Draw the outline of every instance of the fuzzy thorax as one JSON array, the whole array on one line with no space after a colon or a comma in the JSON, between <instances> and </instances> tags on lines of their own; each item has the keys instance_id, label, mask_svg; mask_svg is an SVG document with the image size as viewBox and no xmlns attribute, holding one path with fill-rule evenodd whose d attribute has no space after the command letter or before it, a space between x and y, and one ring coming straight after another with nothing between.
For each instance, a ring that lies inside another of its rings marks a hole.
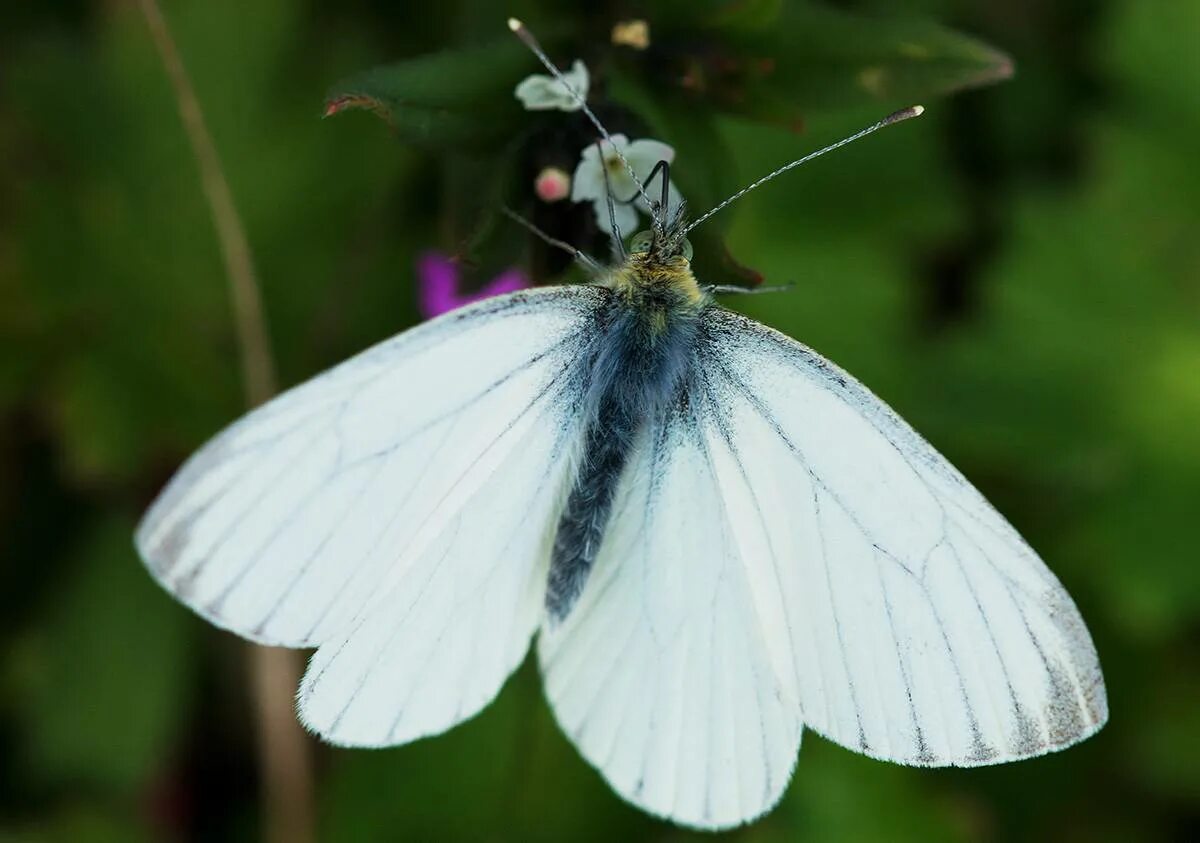
<instances>
[{"instance_id":1,"label":"fuzzy thorax","mask_svg":"<svg viewBox=\"0 0 1200 843\"><path fill-rule=\"evenodd\" d=\"M631 254L623 265L615 270L607 280L607 285L631 304L654 309L673 310L677 308L697 309L705 303L706 298L690 268L690 262L680 254L665 259L648 252L636 252Z\"/></svg>"}]
</instances>

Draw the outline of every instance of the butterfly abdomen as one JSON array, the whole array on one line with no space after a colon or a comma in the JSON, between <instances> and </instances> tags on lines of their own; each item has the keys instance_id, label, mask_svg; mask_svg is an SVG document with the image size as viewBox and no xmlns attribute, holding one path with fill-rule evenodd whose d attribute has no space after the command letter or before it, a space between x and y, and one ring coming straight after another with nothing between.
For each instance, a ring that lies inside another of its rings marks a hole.
<instances>
[{"instance_id":1,"label":"butterfly abdomen","mask_svg":"<svg viewBox=\"0 0 1200 843\"><path fill-rule=\"evenodd\" d=\"M692 364L699 306L672 296L627 295L618 290L599 318L602 322L581 376L587 385L584 402L584 432L577 472L558 522L551 558L546 598L547 612L555 622L565 618L581 593L595 561L609 521L617 487L637 437L648 421L671 404L686 381Z\"/></svg>"},{"instance_id":2,"label":"butterfly abdomen","mask_svg":"<svg viewBox=\"0 0 1200 843\"><path fill-rule=\"evenodd\" d=\"M579 469L559 520L552 552L545 606L553 621L562 620L574 604L582 590L595 559L608 521L618 480L626 464L635 425L632 419L622 418L609 407L602 407L600 413L610 413L607 419L602 415L587 429Z\"/></svg>"}]
</instances>

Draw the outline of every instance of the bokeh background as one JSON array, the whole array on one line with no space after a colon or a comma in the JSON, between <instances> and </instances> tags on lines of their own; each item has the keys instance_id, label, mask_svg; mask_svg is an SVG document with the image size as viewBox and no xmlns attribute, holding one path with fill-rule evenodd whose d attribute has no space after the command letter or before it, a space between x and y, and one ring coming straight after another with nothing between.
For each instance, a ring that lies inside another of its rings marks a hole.
<instances>
[{"instance_id":1,"label":"bokeh background","mask_svg":"<svg viewBox=\"0 0 1200 843\"><path fill-rule=\"evenodd\" d=\"M809 734L787 796L768 818L730 835L745 840L1186 840L1200 835L1200 559L1196 541L1200 472L1200 8L1197 0L857 0L824 7L861 17L827 33L784 21L758 46L737 15L774 13L772 3L513 3L534 29L551 34L559 61L587 54L621 16L643 16L655 34L687 29L700 8L729 14L729 41L808 57L811 79L758 110L701 97L681 113L706 121L728 155L695 160L692 171L734 186L907 103L874 60L904 53L905 29L887 46L894 17L933 21L1012 57L1013 78L974 88L953 61L905 84L923 90L928 114L800 169L742 201L718 227L738 261L794 291L729 302L828 354L876 390L966 472L1043 554L1079 604L1097 643L1108 686L1112 721L1097 737L1053 757L982 770L914 770L867 760ZM182 457L243 410L238 351L218 242L172 91L138 3L118 0L6 3L0 17L0 841L258 840L263 833L261 785L245 645L196 618L151 583L130 543L136 518ZM465 255L468 230L447 186L482 178L451 147L358 112L320 120L325 95L342 79L374 66L506 37L502 9L486 2L394 3L381 0L161 0L204 111L253 250L281 382L290 385L417 321L415 259L427 249ZM317 829L322 840L679 840L690 834L646 817L617 799L552 724L533 664L526 662L484 714L444 736L384 752L315 748ZM672 97L671 62L634 66L627 104ZM687 193L692 126L655 122L656 135L681 149L675 170ZM519 259L482 250L463 277L482 281ZM511 225L499 237L547 272L545 258ZM531 118L505 93L488 102L498 121Z\"/></svg>"}]
</instances>

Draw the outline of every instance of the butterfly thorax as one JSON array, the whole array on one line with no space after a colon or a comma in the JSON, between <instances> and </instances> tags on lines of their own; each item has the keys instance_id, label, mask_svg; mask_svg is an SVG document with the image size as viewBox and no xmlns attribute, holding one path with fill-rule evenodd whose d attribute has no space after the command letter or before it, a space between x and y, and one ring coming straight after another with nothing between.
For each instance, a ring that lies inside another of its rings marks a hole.
<instances>
[{"instance_id":1,"label":"butterfly thorax","mask_svg":"<svg viewBox=\"0 0 1200 843\"><path fill-rule=\"evenodd\" d=\"M581 362L580 378L586 383L580 456L570 493L559 518L552 554L546 603L549 616L556 621L565 617L580 596L598 554L609 519L614 498L630 454L640 436L645 436L650 422L678 404L691 378L698 324L709 299L698 286L685 258L649 261L636 253L606 280L612 296L597 317L589 352Z\"/></svg>"},{"instance_id":2,"label":"butterfly thorax","mask_svg":"<svg viewBox=\"0 0 1200 843\"><path fill-rule=\"evenodd\" d=\"M706 298L690 268L690 262L682 256L663 258L648 252L633 253L621 267L615 270L607 280L607 285L633 305L656 305L673 309L678 308L686 309L699 308L705 303Z\"/></svg>"}]
</instances>

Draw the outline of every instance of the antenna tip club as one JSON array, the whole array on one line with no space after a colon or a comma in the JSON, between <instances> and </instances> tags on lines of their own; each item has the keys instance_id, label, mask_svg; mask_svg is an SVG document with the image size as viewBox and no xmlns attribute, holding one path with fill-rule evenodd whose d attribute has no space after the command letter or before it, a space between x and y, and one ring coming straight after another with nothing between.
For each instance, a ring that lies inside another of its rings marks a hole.
<instances>
[{"instance_id":1,"label":"antenna tip club","mask_svg":"<svg viewBox=\"0 0 1200 843\"><path fill-rule=\"evenodd\" d=\"M892 113L881 122L880 126L887 126L912 118L917 117L923 114L925 110L923 106L919 105L915 105Z\"/></svg>"},{"instance_id":2,"label":"antenna tip club","mask_svg":"<svg viewBox=\"0 0 1200 843\"><path fill-rule=\"evenodd\" d=\"M515 33L524 28L523 23L518 19L514 17L509 17L507 21L508 28Z\"/></svg>"}]
</instances>

